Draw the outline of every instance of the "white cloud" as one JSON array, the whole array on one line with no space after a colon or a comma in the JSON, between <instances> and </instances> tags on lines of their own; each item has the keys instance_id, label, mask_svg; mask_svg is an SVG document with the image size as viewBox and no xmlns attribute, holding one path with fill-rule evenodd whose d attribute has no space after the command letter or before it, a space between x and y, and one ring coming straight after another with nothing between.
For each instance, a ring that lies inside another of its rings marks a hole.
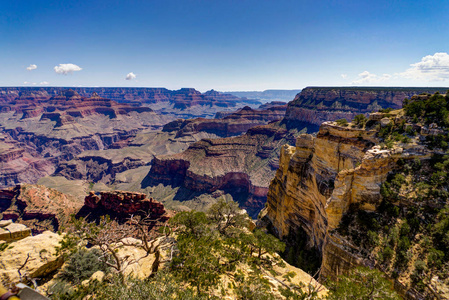
<instances>
[{"instance_id":1,"label":"white cloud","mask_svg":"<svg viewBox=\"0 0 449 300\"><path fill-rule=\"evenodd\" d=\"M47 85L50 83L46 81L43 81L38 84L43 85Z\"/></svg>"},{"instance_id":2,"label":"white cloud","mask_svg":"<svg viewBox=\"0 0 449 300\"><path fill-rule=\"evenodd\" d=\"M137 76L132 72L131 72L127 74L125 80L132 80L136 78Z\"/></svg>"},{"instance_id":3,"label":"white cloud","mask_svg":"<svg viewBox=\"0 0 449 300\"><path fill-rule=\"evenodd\" d=\"M397 75L410 79L424 80L429 81L444 81L449 78L449 54L444 52L440 52L433 55L428 55L422 58L421 61L410 65L412 67L403 72Z\"/></svg>"},{"instance_id":4,"label":"white cloud","mask_svg":"<svg viewBox=\"0 0 449 300\"><path fill-rule=\"evenodd\" d=\"M35 64L29 64L31 65L26 68L28 71L29 71L37 69L37 65Z\"/></svg>"},{"instance_id":5,"label":"white cloud","mask_svg":"<svg viewBox=\"0 0 449 300\"><path fill-rule=\"evenodd\" d=\"M66 75L75 71L81 71L82 69L82 68L74 64L69 63L67 64L59 64L59 66L55 66L54 69L56 73Z\"/></svg>"},{"instance_id":6,"label":"white cloud","mask_svg":"<svg viewBox=\"0 0 449 300\"><path fill-rule=\"evenodd\" d=\"M369 72L370 71L365 71L359 74L358 73L358 78L355 80L351 82L351 84L358 85L358 84L377 83L383 82L389 80L392 76L389 74L384 74L380 76Z\"/></svg>"},{"instance_id":7,"label":"white cloud","mask_svg":"<svg viewBox=\"0 0 449 300\"><path fill-rule=\"evenodd\" d=\"M23 81L23 84L28 85L35 85L38 83L25 81L24 83Z\"/></svg>"},{"instance_id":8,"label":"white cloud","mask_svg":"<svg viewBox=\"0 0 449 300\"><path fill-rule=\"evenodd\" d=\"M348 75L346 74L341 74L341 76L343 79L347 79Z\"/></svg>"},{"instance_id":9,"label":"white cloud","mask_svg":"<svg viewBox=\"0 0 449 300\"><path fill-rule=\"evenodd\" d=\"M28 81L24 81L23 84L29 84L29 82Z\"/></svg>"}]
</instances>

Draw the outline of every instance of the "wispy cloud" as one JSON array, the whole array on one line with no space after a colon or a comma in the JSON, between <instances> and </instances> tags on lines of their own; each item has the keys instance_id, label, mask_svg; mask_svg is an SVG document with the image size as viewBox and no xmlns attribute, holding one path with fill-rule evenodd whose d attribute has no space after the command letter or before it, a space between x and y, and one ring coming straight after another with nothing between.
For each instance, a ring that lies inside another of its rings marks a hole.
<instances>
[{"instance_id":1,"label":"wispy cloud","mask_svg":"<svg viewBox=\"0 0 449 300\"><path fill-rule=\"evenodd\" d=\"M31 64L26 68L29 72L30 71L37 69L37 65L35 64Z\"/></svg>"},{"instance_id":2,"label":"wispy cloud","mask_svg":"<svg viewBox=\"0 0 449 300\"><path fill-rule=\"evenodd\" d=\"M449 78L449 54L444 52L440 52L433 55L428 55L422 58L421 61L410 65L411 67L404 72L396 74L405 78L412 79L430 81L444 81Z\"/></svg>"},{"instance_id":3,"label":"wispy cloud","mask_svg":"<svg viewBox=\"0 0 449 300\"><path fill-rule=\"evenodd\" d=\"M346 74L341 74L341 76L343 79L347 79L348 77L348 75Z\"/></svg>"},{"instance_id":4,"label":"wispy cloud","mask_svg":"<svg viewBox=\"0 0 449 300\"><path fill-rule=\"evenodd\" d=\"M137 76L132 72L131 72L127 74L125 78L125 80L132 80L136 78Z\"/></svg>"},{"instance_id":5,"label":"wispy cloud","mask_svg":"<svg viewBox=\"0 0 449 300\"><path fill-rule=\"evenodd\" d=\"M80 71L83 69L77 65L69 63L67 64L59 64L59 66L55 66L54 68L55 72L59 74L66 75L70 73L72 73L76 71Z\"/></svg>"},{"instance_id":6,"label":"wispy cloud","mask_svg":"<svg viewBox=\"0 0 449 300\"><path fill-rule=\"evenodd\" d=\"M389 80L392 76L389 74L384 74L380 76L369 72L368 70L358 74L358 78L350 83L356 85L360 84L377 83L383 82Z\"/></svg>"},{"instance_id":7,"label":"wispy cloud","mask_svg":"<svg viewBox=\"0 0 449 300\"><path fill-rule=\"evenodd\" d=\"M47 85L50 83L46 81L43 81L38 84L43 85Z\"/></svg>"}]
</instances>

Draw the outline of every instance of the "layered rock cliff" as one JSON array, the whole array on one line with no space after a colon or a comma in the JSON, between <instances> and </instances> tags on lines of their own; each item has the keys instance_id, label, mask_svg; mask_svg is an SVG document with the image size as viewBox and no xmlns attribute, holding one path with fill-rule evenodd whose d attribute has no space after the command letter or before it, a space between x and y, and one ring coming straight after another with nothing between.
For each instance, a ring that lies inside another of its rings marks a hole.
<instances>
[{"instance_id":1,"label":"layered rock cliff","mask_svg":"<svg viewBox=\"0 0 449 300\"><path fill-rule=\"evenodd\" d=\"M180 186L188 190L220 195L219 191L233 195L234 200L240 201L243 208L247 209L254 217L264 204L269 182L278 165L278 150L281 145L294 139L294 134L273 124L263 126L253 127L244 135L230 138L212 139L204 139L191 145L187 150L181 153L168 156L156 156L152 163L152 167L143 183L143 187L154 186L160 184L169 185L173 187Z\"/></svg>"},{"instance_id":2,"label":"layered rock cliff","mask_svg":"<svg viewBox=\"0 0 449 300\"><path fill-rule=\"evenodd\" d=\"M163 114L169 114L184 118L205 117L213 117L216 112L225 109L231 110L248 105L259 105L260 101L244 99L229 94L217 92L213 90L202 93L192 88L183 88L179 90L170 90L163 88L108 88L104 87L92 88L78 88L72 87L71 90L83 97L90 97L93 93L100 97L121 103L127 103L140 105L144 104ZM11 111L11 104L29 102L42 102L57 97L67 89L60 87L4 87L0 89L0 112L6 112ZM40 106L28 106L26 109L26 115L30 117L42 113ZM138 109L148 109L148 107L140 108ZM104 110L110 112L110 108Z\"/></svg>"},{"instance_id":3,"label":"layered rock cliff","mask_svg":"<svg viewBox=\"0 0 449 300\"><path fill-rule=\"evenodd\" d=\"M243 134L250 128L260 125L264 125L270 122L281 120L284 117L286 109L286 105L281 106L274 106L263 110L253 109L247 106L232 113L221 114L217 113L215 119L207 119L201 118L185 120L178 119L165 125L162 130L168 132L176 131L176 137L189 136L201 132L205 132L214 134L220 137L229 137Z\"/></svg>"},{"instance_id":4,"label":"layered rock cliff","mask_svg":"<svg viewBox=\"0 0 449 300\"><path fill-rule=\"evenodd\" d=\"M23 94L18 98L3 105L9 110L0 114L0 148L2 152L0 159L0 187L12 186L19 183L34 183L40 178L54 173L58 165L72 159L82 152L89 150L102 150L110 148L122 148L128 145L128 141L136 135L142 129L153 130L159 128L164 124L172 119L165 116L159 116L147 107L139 107L134 105L122 104L102 98L95 94L88 98L81 96L72 90L66 90L57 95L47 98L43 96L36 97ZM134 166L132 159L126 164L130 167Z\"/></svg>"},{"instance_id":5,"label":"layered rock cliff","mask_svg":"<svg viewBox=\"0 0 449 300\"><path fill-rule=\"evenodd\" d=\"M285 122L290 126L295 126L298 121L304 122L315 126L316 130L324 122L329 121L333 121L344 118L350 121L358 114L367 114L381 109L390 107L396 109L402 107L402 101L407 98L423 93L433 93L437 91L445 93L447 88L403 88L381 87L307 87L297 94L294 100L289 102L285 118Z\"/></svg>"},{"instance_id":6,"label":"layered rock cliff","mask_svg":"<svg viewBox=\"0 0 449 300\"><path fill-rule=\"evenodd\" d=\"M118 216L124 217L128 217L131 215L144 215L149 214L152 219L155 220L166 213L165 206L152 198L147 198L146 194L142 193L123 191L100 192L100 196L96 195L95 192L91 191L84 201L84 206L90 211L98 214L99 210L103 214L112 213Z\"/></svg>"}]
</instances>

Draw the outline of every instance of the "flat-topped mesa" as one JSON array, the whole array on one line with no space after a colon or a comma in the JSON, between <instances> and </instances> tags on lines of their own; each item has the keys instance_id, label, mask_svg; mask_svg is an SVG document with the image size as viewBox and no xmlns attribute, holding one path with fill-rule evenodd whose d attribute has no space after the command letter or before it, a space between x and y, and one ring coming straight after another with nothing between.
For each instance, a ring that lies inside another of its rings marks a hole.
<instances>
[{"instance_id":1,"label":"flat-topped mesa","mask_svg":"<svg viewBox=\"0 0 449 300\"><path fill-rule=\"evenodd\" d=\"M148 199L146 194L142 193L123 191L100 192L100 196L96 195L92 190L89 195L85 199L84 205L92 209L102 208L108 211L112 211L117 214L122 215L143 214L150 213L152 217L163 215L166 212L163 204L151 198Z\"/></svg>"},{"instance_id":2,"label":"flat-topped mesa","mask_svg":"<svg viewBox=\"0 0 449 300\"><path fill-rule=\"evenodd\" d=\"M390 108L397 109L402 107L403 100L422 93L433 93L437 91L444 93L447 88L410 88L380 87L307 87L298 94L293 101L289 102L285 118L286 124L293 127L299 122L316 126L312 129L318 130L318 126L327 121L333 121L344 118L350 121L358 114L367 114L382 108Z\"/></svg>"},{"instance_id":3,"label":"flat-topped mesa","mask_svg":"<svg viewBox=\"0 0 449 300\"><path fill-rule=\"evenodd\" d=\"M267 123L280 120L284 117L286 106L278 106L269 108L265 110L258 110L245 106L244 108L240 109L233 113L227 114L222 118L209 119L201 118L185 120L178 119L165 125L162 130L168 132L177 130L176 137L187 136L201 132L205 132L214 134L220 137L229 137L243 134L252 127L268 124Z\"/></svg>"},{"instance_id":4,"label":"flat-topped mesa","mask_svg":"<svg viewBox=\"0 0 449 300\"><path fill-rule=\"evenodd\" d=\"M33 93L28 91L21 93L19 97L6 105L0 107L0 112L7 112L13 110L18 114L22 114L22 119L32 118L41 116L41 119L50 119L56 121L62 116L67 115L73 117L85 117L94 114L102 114L107 115L112 118L132 112L152 112L150 108L127 104L121 104L109 99L100 97L95 91L90 97L80 96L76 91L70 89L68 90L62 90L57 94L53 96L47 93Z\"/></svg>"}]
</instances>

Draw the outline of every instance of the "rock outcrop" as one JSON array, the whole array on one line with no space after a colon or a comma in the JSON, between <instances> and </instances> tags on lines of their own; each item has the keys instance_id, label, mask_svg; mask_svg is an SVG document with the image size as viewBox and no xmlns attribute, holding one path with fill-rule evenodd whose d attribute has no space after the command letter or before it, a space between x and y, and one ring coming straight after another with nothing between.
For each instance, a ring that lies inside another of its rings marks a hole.
<instances>
[{"instance_id":1,"label":"rock outcrop","mask_svg":"<svg viewBox=\"0 0 449 300\"><path fill-rule=\"evenodd\" d=\"M244 133L249 129L256 126L268 124L267 123L280 120L284 117L286 109L286 105L282 106L276 106L263 110L259 110L253 109L247 106L235 112L227 114L222 114L217 113L215 119L207 119L201 118L186 120L179 119L169 123L163 127L163 131L169 132L176 131L176 137L190 136L200 132L205 132L214 134L220 137L228 137L240 135ZM221 118L219 117L225 115Z\"/></svg>"},{"instance_id":2,"label":"rock outcrop","mask_svg":"<svg viewBox=\"0 0 449 300\"><path fill-rule=\"evenodd\" d=\"M123 191L101 192L99 197L92 190L89 195L85 199L84 205L92 210L96 209L115 212L115 214L127 216L135 214L150 213L152 217L156 217L161 216L166 213L164 205L152 198L148 199L146 194L142 193Z\"/></svg>"},{"instance_id":3,"label":"rock outcrop","mask_svg":"<svg viewBox=\"0 0 449 300\"><path fill-rule=\"evenodd\" d=\"M35 233L39 233L46 230L57 231L61 225L66 224L70 215L76 213L84 205L74 197L69 196L50 188L38 185L33 185L23 184L12 188L0 190L0 214L3 219L11 219L18 223L24 224L30 228Z\"/></svg>"},{"instance_id":4,"label":"rock outcrop","mask_svg":"<svg viewBox=\"0 0 449 300\"><path fill-rule=\"evenodd\" d=\"M19 240L31 235L31 229L27 228L25 225L21 224L15 223L11 220L0 220L0 241L9 242Z\"/></svg>"},{"instance_id":5,"label":"rock outcrop","mask_svg":"<svg viewBox=\"0 0 449 300\"><path fill-rule=\"evenodd\" d=\"M14 242L4 250L0 252L0 281L4 286L8 286L12 283L19 283L21 279L19 274L24 278L32 279L35 278L42 278L52 273L61 267L63 263L63 259L62 254L56 255L56 248L63 237L50 231L46 231L41 234L34 236L30 236ZM20 273L17 271L21 268Z\"/></svg>"},{"instance_id":6,"label":"rock outcrop","mask_svg":"<svg viewBox=\"0 0 449 300\"><path fill-rule=\"evenodd\" d=\"M317 249L322 260L321 267L321 275L325 277L335 277L358 265L369 264L358 254L359 250L343 237L337 234L335 230L339 225L343 215L349 210L350 205L354 204L366 211L375 211L381 202L380 189L389 172L394 169L398 160L428 159L432 153L426 147L418 143L401 144L390 149L384 149L377 145L380 141L377 135L381 119L388 114L373 114L370 118L371 122L378 125L372 125L371 129L361 129L351 126L340 126L333 122L326 122L322 124L316 137L304 134L298 137L296 147L284 146L281 151L280 166L269 188L266 208L263 214L273 226L280 237L294 236L296 232L306 232L308 247ZM390 122L401 123L405 118L393 115L389 117Z\"/></svg>"}]
</instances>

